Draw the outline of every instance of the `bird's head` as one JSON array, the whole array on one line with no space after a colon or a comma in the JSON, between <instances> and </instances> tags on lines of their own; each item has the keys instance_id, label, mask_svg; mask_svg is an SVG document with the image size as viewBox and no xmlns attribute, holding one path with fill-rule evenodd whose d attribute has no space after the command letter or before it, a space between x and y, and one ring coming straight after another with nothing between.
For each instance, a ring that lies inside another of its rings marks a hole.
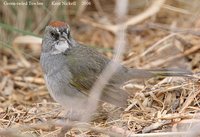
<instances>
[{"instance_id":1,"label":"bird's head","mask_svg":"<svg viewBox=\"0 0 200 137\"><path fill-rule=\"evenodd\" d=\"M42 52L50 52L52 54L58 54L64 52L74 46L75 46L74 40L72 38L70 34L70 28L68 24L64 22L58 21L54 21L50 23L49 24L45 29L45 33L43 38L42 47Z\"/></svg>"}]
</instances>

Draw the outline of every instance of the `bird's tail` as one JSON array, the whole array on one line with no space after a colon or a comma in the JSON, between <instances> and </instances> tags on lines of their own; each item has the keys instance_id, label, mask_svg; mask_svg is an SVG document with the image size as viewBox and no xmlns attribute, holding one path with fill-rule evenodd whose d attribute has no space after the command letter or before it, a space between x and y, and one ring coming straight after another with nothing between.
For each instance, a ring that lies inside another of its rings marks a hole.
<instances>
[{"instance_id":1,"label":"bird's tail","mask_svg":"<svg viewBox=\"0 0 200 137\"><path fill-rule=\"evenodd\" d=\"M186 77L191 77L193 73L189 71L182 69L173 69L169 68L171 69L152 69L146 70L151 73L155 76L171 76Z\"/></svg>"},{"instance_id":2,"label":"bird's tail","mask_svg":"<svg viewBox=\"0 0 200 137\"><path fill-rule=\"evenodd\" d=\"M132 79L145 79L155 77L188 77L193 78L193 73L189 71L182 69L173 69L169 68L171 69L144 69L146 70L142 69L129 69L129 70L126 76L123 80L125 81L123 82L128 81Z\"/></svg>"}]
</instances>

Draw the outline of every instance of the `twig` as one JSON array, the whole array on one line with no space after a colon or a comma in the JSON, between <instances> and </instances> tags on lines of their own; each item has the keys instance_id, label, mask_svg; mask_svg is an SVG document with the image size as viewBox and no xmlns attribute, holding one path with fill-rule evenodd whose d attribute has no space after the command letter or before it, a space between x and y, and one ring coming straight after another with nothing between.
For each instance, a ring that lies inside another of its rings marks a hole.
<instances>
[{"instance_id":1,"label":"twig","mask_svg":"<svg viewBox=\"0 0 200 137\"><path fill-rule=\"evenodd\" d=\"M144 56L150 52L154 49L159 46L164 42L169 39L177 35L178 34L173 33L163 38L154 44L141 54L140 55L130 59L123 62L124 65L127 65L136 60Z\"/></svg>"},{"instance_id":2,"label":"twig","mask_svg":"<svg viewBox=\"0 0 200 137\"><path fill-rule=\"evenodd\" d=\"M171 120L165 120L161 121L154 123L149 126L144 128L142 131L142 133L147 133L151 132L151 131L159 128L167 124L171 123Z\"/></svg>"},{"instance_id":3,"label":"twig","mask_svg":"<svg viewBox=\"0 0 200 137\"><path fill-rule=\"evenodd\" d=\"M187 10L176 7L169 5L165 4L164 3L163 8L171 10L177 12L189 15L192 13Z\"/></svg>"},{"instance_id":4,"label":"twig","mask_svg":"<svg viewBox=\"0 0 200 137\"><path fill-rule=\"evenodd\" d=\"M165 2L165 0L154 0L154 2L147 10L140 14L130 19L123 24L128 27L128 26L137 24L138 23L149 17L153 16L154 15L158 12L159 12L160 9Z\"/></svg>"},{"instance_id":5,"label":"twig","mask_svg":"<svg viewBox=\"0 0 200 137\"><path fill-rule=\"evenodd\" d=\"M90 91L89 99L88 99L86 112L88 113L84 115L83 115L81 119L81 121L90 121L91 115L96 111L98 103L98 101L102 93L103 89L109 80L112 76L117 70L119 66L117 62L121 61L121 56L123 55L125 44L126 46L126 26L119 24L120 28L115 31L117 31L116 35L115 48L114 50L115 54L112 60L104 69L103 71L97 80L94 84ZM116 4L116 8L120 8L121 12L116 15L119 17L119 20L123 18L126 15L122 15L125 14L126 14L127 10L128 0L124 1L122 1L118 0ZM121 14L122 12L123 14Z\"/></svg>"},{"instance_id":6,"label":"twig","mask_svg":"<svg viewBox=\"0 0 200 137\"><path fill-rule=\"evenodd\" d=\"M169 87L168 87L165 89L161 89L161 88L153 90L153 91L142 93L146 96L150 96L149 95L158 93L159 94L164 93L170 91L171 91L182 88L185 86L189 85L187 84L183 84L185 85L180 85Z\"/></svg>"},{"instance_id":7,"label":"twig","mask_svg":"<svg viewBox=\"0 0 200 137\"><path fill-rule=\"evenodd\" d=\"M164 3L166 1L164 0L154 0L151 6L143 12L140 14L131 18L125 22L121 24L127 28L128 27L131 25L134 25L140 22L141 22L149 17L151 17L151 16L156 14L160 9ZM113 25L101 24L90 21L87 20L82 18L81 21L85 23L88 23L95 27L96 27L110 31L114 33L117 33L121 26L122 25Z\"/></svg>"},{"instance_id":8,"label":"twig","mask_svg":"<svg viewBox=\"0 0 200 137\"><path fill-rule=\"evenodd\" d=\"M121 60L121 55L123 54L125 43L125 31L123 27L122 25L122 30L118 32L117 39L115 46L116 53L112 61L106 66L101 75L100 75L98 80L96 81L91 90L90 97L88 103L88 110L86 111L88 114L89 115L84 115L84 118L83 116L82 121L88 121L92 113L96 111L97 101L99 98L103 89L107 82L111 77L117 70L119 66L116 62L120 62L118 61Z\"/></svg>"},{"instance_id":9,"label":"twig","mask_svg":"<svg viewBox=\"0 0 200 137\"><path fill-rule=\"evenodd\" d=\"M52 7L51 11L48 12L48 14L46 14L46 16L42 18L42 22L41 20L39 24L37 27L33 32L37 34L38 33L43 29L46 24L47 24L51 17L54 17L56 12L59 7L60 6L55 5L53 6ZM61 0L57 0L59 1Z\"/></svg>"},{"instance_id":10,"label":"twig","mask_svg":"<svg viewBox=\"0 0 200 137\"><path fill-rule=\"evenodd\" d=\"M186 28L181 28L171 27L167 25L163 24L155 23L148 23L147 26L148 28L153 29L159 29L168 31L176 33L188 34L197 35L195 36L200 36L200 31L199 30L195 30L192 28L184 29Z\"/></svg>"},{"instance_id":11,"label":"twig","mask_svg":"<svg viewBox=\"0 0 200 137\"><path fill-rule=\"evenodd\" d=\"M198 116L196 115L200 116L200 114L198 115L197 113L193 114L186 113L188 114L182 113L175 113L173 114L167 114L163 116L159 117L159 119L166 120L170 120L179 118L184 119L190 119L195 117L193 116Z\"/></svg>"},{"instance_id":12,"label":"twig","mask_svg":"<svg viewBox=\"0 0 200 137\"><path fill-rule=\"evenodd\" d=\"M180 112L181 113L190 105L193 100L194 102L194 98L200 93L200 86L197 86L197 89L193 89L191 93L189 94L189 98L188 96L186 100L180 109L179 113Z\"/></svg>"},{"instance_id":13,"label":"twig","mask_svg":"<svg viewBox=\"0 0 200 137\"><path fill-rule=\"evenodd\" d=\"M122 135L108 130L104 128L96 127L94 127L94 126L87 123L83 123L70 121L65 122L59 121L51 121L47 122L40 123L29 125L24 125L22 126L4 129L0 131L0 136L3 135L11 135L8 137L25 137L19 134L20 135L14 135L11 133L16 133L14 132L22 130L24 131L34 129L38 129L46 127L44 126L51 128L55 126L57 127L61 127L67 129L63 131L63 134L67 133L66 132L66 130L73 128L88 129L92 131L93 131L106 134L111 135L109 136L121 137ZM60 135L62 135L61 133Z\"/></svg>"},{"instance_id":14,"label":"twig","mask_svg":"<svg viewBox=\"0 0 200 137\"><path fill-rule=\"evenodd\" d=\"M194 46L191 48L187 50L183 53L178 54L174 56L168 58L164 60L159 60L152 62L148 63L148 64L143 66L143 68L149 68L154 67L161 66L167 63L176 59L183 58L181 57L187 56L198 51L199 49L200 51L200 46L199 45L195 45L197 46Z\"/></svg>"},{"instance_id":15,"label":"twig","mask_svg":"<svg viewBox=\"0 0 200 137\"><path fill-rule=\"evenodd\" d=\"M101 2L97 0L93 0L94 3L97 10L100 15L104 15L105 16L104 12L100 3Z\"/></svg>"},{"instance_id":16,"label":"twig","mask_svg":"<svg viewBox=\"0 0 200 137\"><path fill-rule=\"evenodd\" d=\"M45 83L43 78L29 77L21 77L17 76L13 78L14 80L19 81L23 81L33 83L40 84L44 84Z\"/></svg>"},{"instance_id":17,"label":"twig","mask_svg":"<svg viewBox=\"0 0 200 137\"><path fill-rule=\"evenodd\" d=\"M87 7L87 5L83 4L79 4L79 6L76 12L76 16L77 18L81 16L82 16L82 15L86 9ZM80 2L81 2L81 1L80 0Z\"/></svg>"},{"instance_id":18,"label":"twig","mask_svg":"<svg viewBox=\"0 0 200 137\"><path fill-rule=\"evenodd\" d=\"M15 46L13 46L13 49L21 62L26 68L30 68L31 67L31 63L27 61L27 60L21 53L19 49Z\"/></svg>"}]
</instances>

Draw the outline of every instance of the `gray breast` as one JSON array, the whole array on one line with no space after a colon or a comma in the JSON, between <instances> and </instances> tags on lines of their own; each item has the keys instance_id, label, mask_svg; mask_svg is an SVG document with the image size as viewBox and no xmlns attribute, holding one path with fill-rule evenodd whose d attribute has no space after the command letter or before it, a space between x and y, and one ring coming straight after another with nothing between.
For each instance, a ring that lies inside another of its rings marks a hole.
<instances>
[{"instance_id":1,"label":"gray breast","mask_svg":"<svg viewBox=\"0 0 200 137\"><path fill-rule=\"evenodd\" d=\"M70 84L70 80L72 79L72 76L67 66L67 62L64 61L64 58L65 57L56 55L52 56L53 55L49 56L48 54L42 54L40 60L43 72L44 72L44 76L47 87L49 92L53 99L65 107L74 107L78 108L78 106L85 104L86 100L86 96L83 94Z\"/></svg>"}]
</instances>

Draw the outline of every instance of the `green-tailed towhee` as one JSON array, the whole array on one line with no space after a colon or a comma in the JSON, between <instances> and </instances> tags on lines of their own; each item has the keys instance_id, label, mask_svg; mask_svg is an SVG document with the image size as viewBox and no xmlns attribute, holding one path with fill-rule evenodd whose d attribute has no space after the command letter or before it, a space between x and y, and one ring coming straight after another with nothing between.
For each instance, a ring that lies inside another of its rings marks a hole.
<instances>
[{"instance_id":1,"label":"green-tailed towhee","mask_svg":"<svg viewBox=\"0 0 200 137\"><path fill-rule=\"evenodd\" d=\"M42 44L42 51L40 59L40 63L43 71L46 84L51 96L60 104L65 107L71 107L84 108L91 88L96 80L97 80L102 71L111 60L106 57L95 50L87 46L80 44L73 39L70 33L70 28L66 23L58 21L54 21L49 24L46 28ZM125 91L120 88L123 83L131 79L146 78L150 78L156 76L186 76L191 73L187 71L175 70L145 70L128 68L124 66L119 64L119 67L117 71L111 78L107 84L102 92L100 100L101 101L107 102L119 107L125 107L129 94Z\"/></svg>"}]
</instances>

